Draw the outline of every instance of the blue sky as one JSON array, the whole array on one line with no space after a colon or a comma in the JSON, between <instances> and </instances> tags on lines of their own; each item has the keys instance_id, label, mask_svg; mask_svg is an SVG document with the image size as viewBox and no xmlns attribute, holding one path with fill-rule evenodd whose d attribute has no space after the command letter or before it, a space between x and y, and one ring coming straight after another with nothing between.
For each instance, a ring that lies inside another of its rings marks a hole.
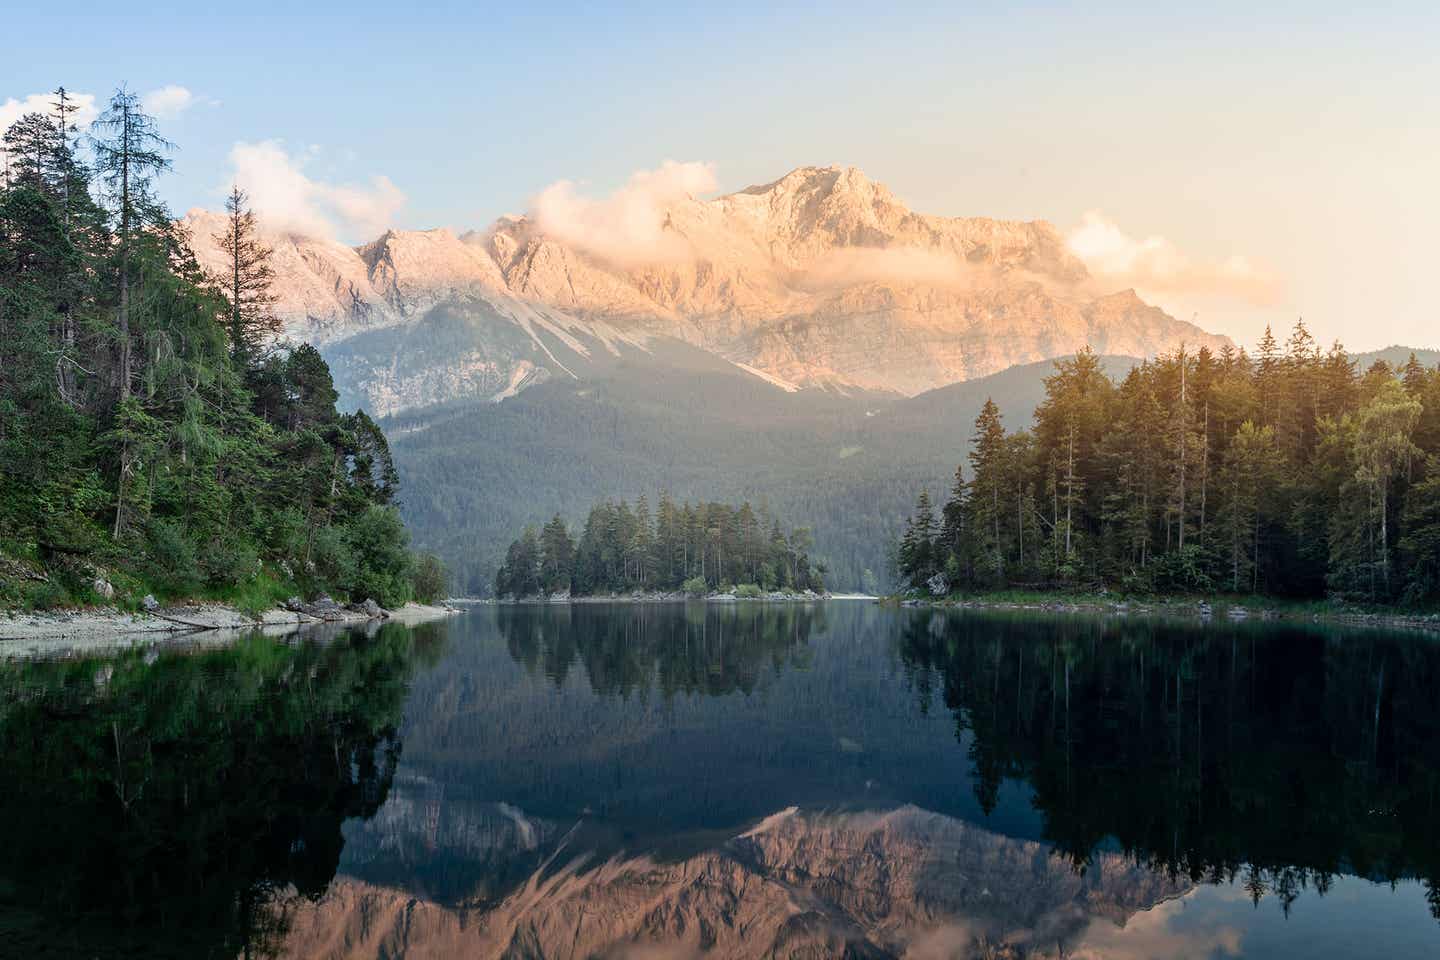
<instances>
[{"instance_id":1,"label":"blue sky","mask_svg":"<svg viewBox=\"0 0 1440 960\"><path fill-rule=\"evenodd\" d=\"M356 241L381 218L403 227L482 227L502 212L521 212L546 185L568 178L579 192L602 195L667 159L712 163L721 190L771 180L801 164L854 164L924 213L1049 219L1069 231L1094 213L1140 249L1154 240L1206 277L1240 260L1276 279L1265 298L1215 295L1200 282L1156 297L1168 310L1249 341L1266 321L1288 326L1300 312L1319 334L1367 347L1393 340L1440 345L1439 323L1418 280L1428 272L1440 200L1435 171L1440 152L1440 18L1435 5L1342 6L1237 4L1173 13L1138 4L1095 8L1005 4L768 6L740 4L694 11L676 5L548 6L533 10L471 4L251 3L242 17L189 4L150 4L142 15L84 3L50 7L24 1L3 15L10 33L35 41L9 44L0 73L0 103L65 85L102 96L122 82L143 93L174 84L190 92L190 106L163 118L164 131L180 146L163 193L175 209L218 205L236 144L268 144L308 181L336 187L335 204L360 203L371 215L335 224L341 238ZM376 176L393 183L375 205Z\"/></svg>"}]
</instances>

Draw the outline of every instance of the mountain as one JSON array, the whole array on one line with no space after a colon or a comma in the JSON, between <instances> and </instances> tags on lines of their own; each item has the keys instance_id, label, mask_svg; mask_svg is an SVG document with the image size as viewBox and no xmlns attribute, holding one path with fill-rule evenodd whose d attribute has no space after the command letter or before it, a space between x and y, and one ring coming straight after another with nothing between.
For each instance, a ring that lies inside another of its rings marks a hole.
<instances>
[{"instance_id":1,"label":"mountain","mask_svg":"<svg viewBox=\"0 0 1440 960\"><path fill-rule=\"evenodd\" d=\"M1429 368L1440 366L1440 350L1435 349L1415 348L1398 345L1392 345L1381 349L1352 355L1352 358L1360 370L1368 369L1376 361L1383 360L1396 369L1404 368L1410 356L1414 355L1419 363Z\"/></svg>"},{"instance_id":2,"label":"mountain","mask_svg":"<svg viewBox=\"0 0 1440 960\"><path fill-rule=\"evenodd\" d=\"M361 247L293 235L274 235L277 306L290 338L314 341L331 360L344 400L383 415L458 399L498 400L551 378L584 379L590 369L611 364L625 349L648 351L675 341L706 351L749 374L787 388L822 387L909 395L1089 347L1107 353L1147 357L1184 344L1217 348L1229 342L1145 304L1133 291L1102 291L1049 223L938 217L916 213L854 168L803 167L778 180L706 201L684 195L642 213L631 231L618 234L545 217L504 217L482 232L392 231ZM193 210L184 221L202 265L221 272L225 261L212 237L222 231L221 215Z\"/></svg>"},{"instance_id":3,"label":"mountain","mask_svg":"<svg viewBox=\"0 0 1440 960\"><path fill-rule=\"evenodd\" d=\"M1133 916L1193 890L1191 881L1147 869L1120 853L1099 852L1082 872L1041 842L1013 839L955 819L909 806L890 811L832 814L782 810L715 847L682 859L629 855L593 860L566 848L557 825L549 825L554 838L524 832L537 826L512 809L506 817L490 816L477 835L492 849L531 848L524 862L544 860L503 899L491 900L482 890L452 906L428 900L410 890L341 877L318 902L298 897L285 904L284 956L539 957L668 956L755 957L1047 956L1072 954L1092 936L1125 927ZM409 841L431 851L447 838L427 831Z\"/></svg>"}]
</instances>

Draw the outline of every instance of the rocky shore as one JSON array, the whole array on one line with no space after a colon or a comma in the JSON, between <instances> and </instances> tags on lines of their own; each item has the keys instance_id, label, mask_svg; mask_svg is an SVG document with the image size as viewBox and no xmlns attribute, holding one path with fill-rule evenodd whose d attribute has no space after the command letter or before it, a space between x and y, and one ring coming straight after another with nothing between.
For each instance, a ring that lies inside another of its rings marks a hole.
<instances>
[{"instance_id":1,"label":"rocky shore","mask_svg":"<svg viewBox=\"0 0 1440 960\"><path fill-rule=\"evenodd\" d=\"M344 606L326 596L310 603L294 597L283 605L254 616L224 604L200 601L163 607L148 597L143 611L132 613L113 608L91 608L37 612L6 612L0 615L0 658L80 652L170 640L181 636L223 641L255 629L276 636L326 624L342 626L391 621L413 624L461 613L458 608L410 603L396 610L385 610L372 601Z\"/></svg>"}]
</instances>

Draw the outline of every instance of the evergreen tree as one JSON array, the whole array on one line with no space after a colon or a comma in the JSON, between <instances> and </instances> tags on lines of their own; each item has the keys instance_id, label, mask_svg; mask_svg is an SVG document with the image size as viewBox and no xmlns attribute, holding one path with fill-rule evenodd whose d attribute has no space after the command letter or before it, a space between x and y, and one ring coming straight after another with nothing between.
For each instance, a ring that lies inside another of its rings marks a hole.
<instances>
[{"instance_id":1,"label":"evergreen tree","mask_svg":"<svg viewBox=\"0 0 1440 960\"><path fill-rule=\"evenodd\" d=\"M950 493L941 510L941 524L936 546L937 554L936 561L945 571L949 579L958 584L968 579L968 544L966 536L965 519L967 510L966 499L968 487L964 478L963 466L957 465Z\"/></svg>"},{"instance_id":2,"label":"evergreen tree","mask_svg":"<svg viewBox=\"0 0 1440 960\"><path fill-rule=\"evenodd\" d=\"M956 582L998 587L1042 578L1058 584L1088 575L1138 589L1201 591L1216 583L1238 592L1270 591L1300 596L1346 595L1382 601L1432 598L1438 568L1428 499L1434 495L1434 457L1440 454L1440 371L1429 371L1412 359L1397 370L1378 360L1362 376L1339 344L1322 355L1301 322L1281 352L1268 332L1254 363L1243 350L1180 352L1134 366L1117 388L1087 354L1057 361L1031 431L1004 432L998 408L989 401L975 422L968 483L960 478L942 513L942 524L927 557L927 539L912 515L895 550L895 571L911 584L926 570L945 568Z\"/></svg>"},{"instance_id":3,"label":"evergreen tree","mask_svg":"<svg viewBox=\"0 0 1440 960\"><path fill-rule=\"evenodd\" d=\"M159 135L153 118L142 111L139 96L121 87L115 92L106 111L92 125L97 172L108 194L116 226L114 255L117 294L115 337L118 355L114 375L119 412L116 428L108 437L120 447L113 535L118 540L125 531L138 444L147 436L145 415L139 406L130 402L134 382L132 326L132 272L141 258L140 241L146 227L168 226L168 220L152 193L153 177L171 166L165 154L171 145Z\"/></svg>"},{"instance_id":4,"label":"evergreen tree","mask_svg":"<svg viewBox=\"0 0 1440 960\"><path fill-rule=\"evenodd\" d=\"M226 272L221 279L228 301L227 329L234 361L239 368L247 370L259 355L264 343L280 331L280 320L273 310L275 299L270 289L274 274L270 263L272 251L258 239L255 215L249 207L247 195L233 184L225 205L227 219L225 232L214 236L226 258Z\"/></svg>"},{"instance_id":5,"label":"evergreen tree","mask_svg":"<svg viewBox=\"0 0 1440 960\"><path fill-rule=\"evenodd\" d=\"M975 422L970 454L971 470L970 492L967 501L969 512L967 526L970 531L976 554L977 575L992 583L1003 582L1008 541L1004 534L1007 512L1002 496L1009 500L1004 474L1005 435L999 410L992 399L988 398Z\"/></svg>"},{"instance_id":6,"label":"evergreen tree","mask_svg":"<svg viewBox=\"0 0 1440 960\"><path fill-rule=\"evenodd\" d=\"M1256 590L1260 586L1262 534L1265 523L1274 514L1274 497L1279 481L1281 458L1272 426L1259 427L1247 420L1238 429L1229 447L1228 457L1218 484L1223 501L1218 524L1226 545L1230 588L1235 592Z\"/></svg>"},{"instance_id":7,"label":"evergreen tree","mask_svg":"<svg viewBox=\"0 0 1440 960\"><path fill-rule=\"evenodd\" d=\"M540 583L543 590L549 593L571 589L573 568L575 560L575 546L564 520L557 514L543 527L540 538Z\"/></svg>"},{"instance_id":8,"label":"evergreen tree","mask_svg":"<svg viewBox=\"0 0 1440 960\"><path fill-rule=\"evenodd\" d=\"M304 345L266 359L249 383L226 342L227 305L204 276L180 231L153 196L152 179L167 166L166 145L132 93L118 92L90 141L107 208L92 201L89 164L75 153L73 100L60 88L51 118L36 114L0 133L20 154L0 195L0 400L0 546L51 573L40 593L0 576L0 599L7 605L93 601L92 585L112 576L133 603L146 591L175 596L236 590L320 593L398 605L410 596L418 573L394 507L399 480L384 435L364 413L340 417L329 370L314 348Z\"/></svg>"},{"instance_id":9,"label":"evergreen tree","mask_svg":"<svg viewBox=\"0 0 1440 960\"><path fill-rule=\"evenodd\" d=\"M159 134L153 117L143 112L139 95L122 87L113 94L108 107L92 125L97 172L107 191L116 222L117 340L119 356L116 380L118 401L122 403L129 397L133 384L131 329L131 302L132 268L136 259L137 235L147 227L163 222L166 215L153 194L153 178L159 173L169 169L171 163L165 155L173 146Z\"/></svg>"}]
</instances>

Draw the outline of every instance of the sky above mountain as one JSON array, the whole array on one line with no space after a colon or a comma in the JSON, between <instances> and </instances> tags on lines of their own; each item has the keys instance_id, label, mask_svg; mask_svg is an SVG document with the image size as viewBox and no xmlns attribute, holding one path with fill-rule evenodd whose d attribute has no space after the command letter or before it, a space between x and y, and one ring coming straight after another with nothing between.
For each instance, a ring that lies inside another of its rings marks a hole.
<instances>
[{"instance_id":1,"label":"sky above mountain","mask_svg":"<svg viewBox=\"0 0 1440 960\"><path fill-rule=\"evenodd\" d=\"M259 0L239 14L190 3L148 3L142 13L86 3L13 5L1 16L11 37L0 76L0 125L58 84L101 101L119 82L141 92L178 150L162 193L176 210L218 206L229 179L239 175L268 214L304 231L360 243L387 227L483 227L502 213L533 213L606 242L631 243L653 228L643 217L668 190L709 196L773 180L799 164L854 164L924 213L1052 220L1094 273L1206 328L1252 343L1267 321L1285 329L1301 314L1317 336L1365 349L1396 341L1440 346L1428 276L1440 203L1433 162L1440 153L1439 7L1393 3L1380 12L1355 6L1220 4L1173 13L1138 4L1090 5L1081 13L1038 5L919 7L830 4L777 11L740 3L698 12L671 5L586 6L334 4L274 4Z\"/></svg>"}]
</instances>

